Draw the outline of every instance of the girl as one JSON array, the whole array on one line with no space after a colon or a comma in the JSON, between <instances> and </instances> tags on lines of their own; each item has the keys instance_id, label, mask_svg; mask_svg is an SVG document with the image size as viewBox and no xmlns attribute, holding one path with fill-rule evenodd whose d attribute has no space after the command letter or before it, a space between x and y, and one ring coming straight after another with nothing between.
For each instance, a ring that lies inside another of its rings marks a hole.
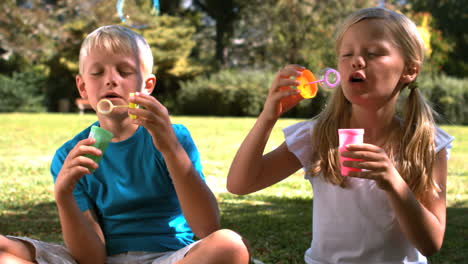
<instances>
[{"instance_id":1,"label":"girl","mask_svg":"<svg viewBox=\"0 0 468 264\"><path fill-rule=\"evenodd\" d=\"M297 65L289 65L279 71L271 87L262 112L234 158L227 180L227 189L234 194L248 194L265 188L286 178L302 167L314 190L313 223L313 237L311 245L305 254L305 262L309 263L427 263L426 256L436 253L441 247L445 230L447 159L453 138L435 126L432 111L420 93L415 81L422 66L424 51L424 45L413 22L401 14L383 8L371 8L358 11L346 19L337 35L336 50L338 57L338 69L342 78L341 87L335 91L324 111L316 118L284 128L285 142L270 153L262 155L272 129L279 116L299 102L301 98L296 89L283 89L299 84L289 76L298 76L304 68ZM341 128L365 128L364 144L347 145L342 156L361 160L344 162L345 166L362 169L362 172L352 172L343 177L340 172L337 130ZM404 89L410 89L403 117L397 114L397 98Z\"/></svg>"}]
</instances>

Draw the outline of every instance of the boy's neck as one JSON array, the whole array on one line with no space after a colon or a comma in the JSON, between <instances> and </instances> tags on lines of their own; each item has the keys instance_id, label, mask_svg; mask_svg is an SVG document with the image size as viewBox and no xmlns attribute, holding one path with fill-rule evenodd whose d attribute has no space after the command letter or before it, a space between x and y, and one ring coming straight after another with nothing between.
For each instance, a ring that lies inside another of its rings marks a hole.
<instances>
[{"instance_id":1,"label":"boy's neck","mask_svg":"<svg viewBox=\"0 0 468 264\"><path fill-rule=\"evenodd\" d=\"M138 125L134 124L133 123L130 118L126 118L122 120L117 120L109 118L98 118L101 127L109 131L114 134L114 136L111 141L112 142L118 142L123 141L129 138L135 133L138 128Z\"/></svg>"}]
</instances>

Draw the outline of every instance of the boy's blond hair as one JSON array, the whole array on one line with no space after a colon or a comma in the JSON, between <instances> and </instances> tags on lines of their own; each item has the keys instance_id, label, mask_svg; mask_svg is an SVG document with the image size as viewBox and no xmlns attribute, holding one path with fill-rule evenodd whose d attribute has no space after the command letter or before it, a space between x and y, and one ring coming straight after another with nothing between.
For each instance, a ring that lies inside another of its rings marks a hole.
<instances>
[{"instance_id":1,"label":"boy's blond hair","mask_svg":"<svg viewBox=\"0 0 468 264\"><path fill-rule=\"evenodd\" d=\"M432 168L435 158L435 145L434 141L435 125L432 109L421 94L418 89L414 89L413 83L408 85L411 88L405 105L402 130L400 134L400 147L396 150L390 146L386 151L394 163L398 171L418 198L422 198L423 194L428 190L433 191L440 191L432 176ZM321 171L325 180L331 183L346 186L345 179L340 173L337 129L348 127L351 114L351 104L345 97L340 86L331 97L329 102L324 110L317 118L317 123L313 133L312 140L314 154L310 171L312 176L319 175ZM405 66L417 65L421 69L424 57L424 42L420 36L414 23L404 15L384 8L367 8L355 12L344 21L337 33L336 44L336 51L338 52L344 33L353 25L365 19L379 19L389 32L396 47L401 51L405 61ZM405 88L408 84L401 87L401 89Z\"/></svg>"},{"instance_id":2,"label":"boy's blond hair","mask_svg":"<svg viewBox=\"0 0 468 264\"><path fill-rule=\"evenodd\" d=\"M86 37L81 46L79 58L79 70L80 74L83 74L84 62L86 57L90 52L92 50L97 48L111 53L122 54L133 54L139 56L136 56L138 63L142 68L143 76L147 77L152 73L153 61L152 53L150 47L144 38L139 34L125 27L117 25L109 25L107 26L103 26L95 30Z\"/></svg>"}]
</instances>

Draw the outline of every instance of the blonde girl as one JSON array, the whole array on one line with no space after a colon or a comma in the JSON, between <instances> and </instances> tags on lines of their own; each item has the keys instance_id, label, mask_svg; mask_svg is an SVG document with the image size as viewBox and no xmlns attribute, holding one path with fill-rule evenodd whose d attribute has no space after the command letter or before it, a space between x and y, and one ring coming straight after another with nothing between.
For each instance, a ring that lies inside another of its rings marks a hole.
<instances>
[{"instance_id":1,"label":"blonde girl","mask_svg":"<svg viewBox=\"0 0 468 264\"><path fill-rule=\"evenodd\" d=\"M304 68L298 65L288 65L279 71L270 90L262 112L234 158L228 177L227 186L230 193L247 194L263 189L288 177L301 168L305 169L307 179L311 182L314 193L313 219L312 223L313 237L310 247L305 254L305 263L427 263L426 257L437 252L442 246L446 221L446 185L448 156L453 138L435 126L431 108L425 100L415 82L423 63L424 45L413 22L403 15L384 8L370 8L357 11L346 18L337 34L336 45L338 68L342 79L341 86L335 91L325 109L314 119L298 123L284 129L285 142L268 154L262 155L272 129L278 118L301 100L296 89L284 91L281 87L298 85L297 81L288 77L299 75ZM346 145L347 150L341 154L338 150L337 130L341 128L361 128L365 129L364 144ZM361 160L357 161L345 161L343 165L363 170L344 176L340 174L339 155ZM400 112L398 96L407 89L409 90L404 108Z\"/></svg>"}]
</instances>

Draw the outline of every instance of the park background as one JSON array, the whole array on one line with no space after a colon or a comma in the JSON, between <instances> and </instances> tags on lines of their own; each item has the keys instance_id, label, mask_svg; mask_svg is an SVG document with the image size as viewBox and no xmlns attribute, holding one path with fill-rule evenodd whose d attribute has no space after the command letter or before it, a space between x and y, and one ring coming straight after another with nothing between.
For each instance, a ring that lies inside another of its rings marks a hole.
<instances>
[{"instance_id":1,"label":"park background","mask_svg":"<svg viewBox=\"0 0 468 264\"><path fill-rule=\"evenodd\" d=\"M449 165L448 190L448 216L446 238L441 252L430 258L432 263L468 263L468 169L464 161L468 155L468 81L468 30L468 6L461 0L396 0L392 1L358 0L192 0L161 0L159 12L154 12L151 1L75 0L6 0L0 3L0 119L2 131L0 139L0 234L23 235L49 241L61 241L60 230L53 200L53 184L49 171L50 159L60 145L96 119L90 111L80 116L74 100L79 97L75 85L79 47L85 35L101 25L120 24L130 27L144 36L152 47L155 64L153 71L159 79L153 96L166 105L173 117L173 122L187 124L201 152L205 174L219 201L223 226L238 231L251 242L254 256L268 263L302 263L302 256L311 239L311 203L313 196L310 186L300 173L274 187L247 196L234 196L225 191L225 178L231 161L239 145L260 112L274 73L285 64L298 63L316 72L326 67L335 67L333 36L335 28L347 14L361 7L383 6L402 12L414 20L425 37L428 48L426 63L418 82L421 89L439 114L437 119L444 129L456 137ZM320 90L316 98L304 101L285 115L276 126L267 150L272 149L282 142L281 128L316 115L323 107L329 94L326 90ZM116 8L118 2L124 3L125 24L120 18Z\"/></svg>"}]
</instances>

